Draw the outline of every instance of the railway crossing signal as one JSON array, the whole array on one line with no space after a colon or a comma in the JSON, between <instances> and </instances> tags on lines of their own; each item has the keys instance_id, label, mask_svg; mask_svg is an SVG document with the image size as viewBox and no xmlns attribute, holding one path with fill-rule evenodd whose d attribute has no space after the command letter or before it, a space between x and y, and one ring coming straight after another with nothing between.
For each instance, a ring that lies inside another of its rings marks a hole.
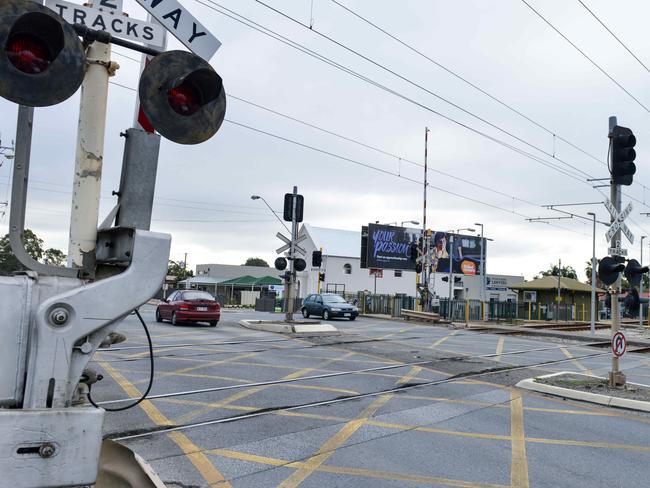
<instances>
[{"instance_id":1,"label":"railway crossing signal","mask_svg":"<svg viewBox=\"0 0 650 488\"><path fill-rule=\"evenodd\" d=\"M640 285L643 274L648 273L650 268L647 266L642 267L639 262L635 259L630 259L624 271L624 275L627 279L630 285L635 288Z\"/></svg>"},{"instance_id":2,"label":"railway crossing signal","mask_svg":"<svg viewBox=\"0 0 650 488\"><path fill-rule=\"evenodd\" d=\"M83 45L72 27L59 16L49 9L35 2L27 0L4 0L0 6L0 81L0 96L21 105L36 107L55 105L67 99L77 91L84 78L86 66L86 58Z\"/></svg>"},{"instance_id":3,"label":"railway crossing signal","mask_svg":"<svg viewBox=\"0 0 650 488\"><path fill-rule=\"evenodd\" d=\"M598 278L605 284L609 286L616 282L620 274L625 268L624 259L617 256L608 256L601 259L598 265Z\"/></svg>"}]
</instances>

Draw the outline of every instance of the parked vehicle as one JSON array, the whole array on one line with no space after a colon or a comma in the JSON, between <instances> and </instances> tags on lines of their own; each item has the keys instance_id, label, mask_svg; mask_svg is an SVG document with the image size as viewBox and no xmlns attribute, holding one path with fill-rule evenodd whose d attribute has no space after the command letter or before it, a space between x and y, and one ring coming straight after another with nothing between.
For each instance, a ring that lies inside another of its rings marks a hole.
<instances>
[{"instance_id":1,"label":"parked vehicle","mask_svg":"<svg viewBox=\"0 0 650 488\"><path fill-rule=\"evenodd\" d=\"M217 300L209 293L203 291L189 290L179 290L174 292L166 299L159 304L156 310L156 321L170 320L173 326L181 322L207 322L210 326L215 327L220 319L220 315L221 307Z\"/></svg>"},{"instance_id":2,"label":"parked vehicle","mask_svg":"<svg viewBox=\"0 0 650 488\"><path fill-rule=\"evenodd\" d=\"M303 317L307 318L311 315L319 316L326 320L337 317L347 318L350 320L355 320L359 313L358 308L348 303L339 295L331 293L323 293L321 294L312 294L307 296L303 302L302 313Z\"/></svg>"}]
</instances>

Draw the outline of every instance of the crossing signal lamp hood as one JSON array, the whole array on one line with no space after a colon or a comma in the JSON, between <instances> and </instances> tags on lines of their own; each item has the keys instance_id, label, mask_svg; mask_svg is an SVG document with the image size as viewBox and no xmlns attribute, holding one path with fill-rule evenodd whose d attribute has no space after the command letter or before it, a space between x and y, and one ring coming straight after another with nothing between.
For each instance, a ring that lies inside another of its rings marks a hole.
<instances>
[{"instance_id":1,"label":"crossing signal lamp hood","mask_svg":"<svg viewBox=\"0 0 650 488\"><path fill-rule=\"evenodd\" d=\"M85 53L82 43L72 27L59 16L50 9L30 0L1 0L0 5L0 96L18 104L34 107L51 106L66 100L76 92L82 83L85 72Z\"/></svg>"}]
</instances>

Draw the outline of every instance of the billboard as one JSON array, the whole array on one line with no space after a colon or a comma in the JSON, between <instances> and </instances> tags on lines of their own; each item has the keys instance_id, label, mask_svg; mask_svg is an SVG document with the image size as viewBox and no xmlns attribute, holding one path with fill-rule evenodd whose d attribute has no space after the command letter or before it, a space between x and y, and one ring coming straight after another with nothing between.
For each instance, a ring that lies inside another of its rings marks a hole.
<instances>
[{"instance_id":1,"label":"billboard","mask_svg":"<svg viewBox=\"0 0 650 488\"><path fill-rule=\"evenodd\" d=\"M415 270L415 264L410 258L410 248L413 243L417 244L422 234L422 229L409 228L376 224L370 224L362 230L361 266L365 268ZM428 231L432 233L429 249L429 260L432 272L449 273L449 265L451 260L454 274L475 275L481 274L481 240L479 236L453 234L453 247L451 241L451 234L438 231Z\"/></svg>"}]
</instances>

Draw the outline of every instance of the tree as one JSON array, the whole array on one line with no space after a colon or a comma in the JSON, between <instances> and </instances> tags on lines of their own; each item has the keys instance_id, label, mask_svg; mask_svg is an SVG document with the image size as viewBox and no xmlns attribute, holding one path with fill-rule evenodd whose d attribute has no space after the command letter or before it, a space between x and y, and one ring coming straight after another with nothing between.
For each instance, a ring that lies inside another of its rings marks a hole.
<instances>
[{"instance_id":1,"label":"tree","mask_svg":"<svg viewBox=\"0 0 650 488\"><path fill-rule=\"evenodd\" d=\"M66 263L67 255L60 250L53 248L49 248L43 252L44 263L54 266L64 266Z\"/></svg>"},{"instance_id":2,"label":"tree","mask_svg":"<svg viewBox=\"0 0 650 488\"><path fill-rule=\"evenodd\" d=\"M253 257L247 259L243 266L254 266L265 267L269 267L269 264L263 259L255 257Z\"/></svg>"},{"instance_id":3,"label":"tree","mask_svg":"<svg viewBox=\"0 0 650 488\"><path fill-rule=\"evenodd\" d=\"M178 280L183 280L189 277L193 277L194 275L193 271L185 268L178 262L169 259L167 275L176 276Z\"/></svg>"},{"instance_id":4,"label":"tree","mask_svg":"<svg viewBox=\"0 0 650 488\"><path fill-rule=\"evenodd\" d=\"M26 251L32 258L50 265L59 266L64 265L67 257L62 251L54 248L50 248L46 250L43 249L44 241L36 236L37 235L27 228L23 234L23 240ZM0 275L10 275L16 271L23 271L28 269L20 263L14 254L11 249L8 233L0 240Z\"/></svg>"},{"instance_id":5,"label":"tree","mask_svg":"<svg viewBox=\"0 0 650 488\"><path fill-rule=\"evenodd\" d=\"M574 269L570 266L564 266L560 269L558 269L558 265L550 265L549 269L545 271L540 271L540 276L556 276L560 275L560 276L569 278L573 279L577 279L577 274Z\"/></svg>"},{"instance_id":6,"label":"tree","mask_svg":"<svg viewBox=\"0 0 650 488\"><path fill-rule=\"evenodd\" d=\"M16 271L22 271L26 269L18 260L12 251L9 240L9 234L6 234L0 241L0 274L5 275L9 275ZM23 239L26 250L31 257L36 260L40 260L43 255L43 240L39 238L30 230L26 229L23 235Z\"/></svg>"}]
</instances>

